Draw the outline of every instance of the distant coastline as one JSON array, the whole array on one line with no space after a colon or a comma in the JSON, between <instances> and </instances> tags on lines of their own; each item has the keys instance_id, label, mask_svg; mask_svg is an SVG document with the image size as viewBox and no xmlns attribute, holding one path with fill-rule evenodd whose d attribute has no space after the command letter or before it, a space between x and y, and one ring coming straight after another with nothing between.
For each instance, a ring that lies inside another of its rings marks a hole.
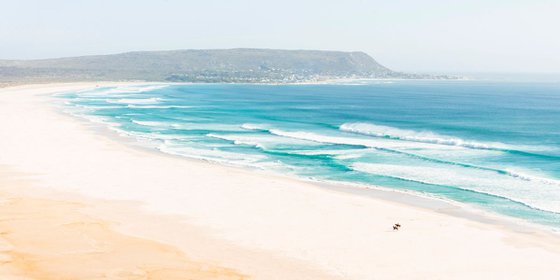
<instances>
[{"instance_id":1,"label":"distant coastline","mask_svg":"<svg viewBox=\"0 0 560 280\"><path fill-rule=\"evenodd\" d=\"M0 85L11 85L27 83L106 81L190 82L207 83L279 83L284 84L321 82L339 79L458 79L459 77L446 75L407 73L394 71L380 64L368 54L361 52L322 51L308 50L239 49L238 49L225 49L221 50L189 50L134 52L118 54L31 60L0 60Z\"/></svg>"}]
</instances>

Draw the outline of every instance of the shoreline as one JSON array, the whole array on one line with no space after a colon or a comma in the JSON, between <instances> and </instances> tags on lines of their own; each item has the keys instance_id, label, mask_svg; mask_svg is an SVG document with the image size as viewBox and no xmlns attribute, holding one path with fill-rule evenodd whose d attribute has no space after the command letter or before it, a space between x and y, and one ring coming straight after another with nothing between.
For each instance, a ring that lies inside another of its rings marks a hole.
<instances>
[{"instance_id":1,"label":"shoreline","mask_svg":"<svg viewBox=\"0 0 560 280\"><path fill-rule=\"evenodd\" d=\"M156 148L144 145L136 140L134 136L124 135L116 130L111 129L107 125L94 122L83 117L77 116L63 110L65 106L63 102L55 103L58 108L57 113L64 117L69 117L91 128L91 131L125 146L135 148L159 156L166 156L172 158L217 166L242 170L248 173L258 173L264 176L271 176L289 180L293 180L328 190L392 201L404 205L411 205L427 210L434 211L491 225L499 225L512 230L518 230L523 232L538 231L543 231L560 237L560 229L549 225L541 224L515 217L489 211L480 207L466 203L411 190L404 190L387 187L348 182L326 181L318 179L300 177L294 174L284 174L259 168L225 163L202 158L191 157L164 152ZM137 85L157 85L168 86L198 84L196 83L182 83L134 82L126 84ZM50 99L56 98L49 94L43 97Z\"/></svg>"},{"instance_id":2,"label":"shoreline","mask_svg":"<svg viewBox=\"0 0 560 280\"><path fill-rule=\"evenodd\" d=\"M147 242L156 242L173 250L177 250L187 257L181 266L174 269L180 273L176 276L172 274L150 275L154 279L205 279L262 279L282 280L287 279L340 279L308 264L265 251L241 246L214 236L210 229L190 223L187 218L170 213L158 213L148 210L142 201L125 199L109 199L89 196L79 192L44 186L36 174L24 174L20 171L14 171L12 167L2 164L0 155L0 203L7 197L12 197L18 200L35 199L62 203L56 206L62 208L66 203L83 205L82 214L93 217L110 226L110 230L134 240L139 238ZM50 104L47 109L63 118L78 123L95 136L110 139L111 143L124 148L139 149L132 139L128 142L118 140L101 131L114 132L104 127L61 111L60 104ZM46 104L52 98L52 94L59 91L49 92L50 87L61 87L75 90L94 87L98 84L109 85L136 85L140 83L125 83L101 82L100 83L68 84L48 84L47 93L32 94ZM17 276L24 275L33 279L45 279L46 275L35 275L35 269L26 273L18 271L8 274L4 274L3 266L12 262L4 262L0 259L0 276ZM134 263L134 257L128 256L133 260L130 265L149 264L149 268L161 266L158 270L164 270L168 264L151 258L141 263ZM145 273L133 269L129 272L120 262L116 270L126 275L121 279L130 279L126 276L141 276ZM59 267L60 271L52 271L52 279L58 279L68 273L66 269ZM70 278L84 278L101 277L97 274L70 274ZM17 188L2 185L6 181L17 181ZM16 86L25 89L43 88L43 85ZM143 149L145 153L168 156L162 153ZM0 227L0 242L3 241L1 233L5 230ZM109 270L113 268L111 264L103 269ZM219 274L211 271L221 271L225 273ZM139 84L161 84L143 82ZM181 238L181 234L188 236L188 238ZM0 101L3 93L0 88ZM3 250L0 246L0 257ZM35 234L41 235L41 230ZM102 243L109 242L103 239Z\"/></svg>"},{"instance_id":3,"label":"shoreline","mask_svg":"<svg viewBox=\"0 0 560 280\"><path fill-rule=\"evenodd\" d=\"M118 132L110 129L102 124L96 123L86 119L63 112L58 112L67 117L71 117L87 126L91 126L92 131L123 145L156 155L200 163L241 170L247 173L257 173L263 176L268 176L305 183L326 190L385 200L437 212L456 217L492 225L498 225L513 230L522 232L541 231L560 237L560 230L551 226L535 223L524 219L491 212L476 206L462 202L418 192L411 190L403 190L380 186L346 182L324 181L319 179L299 177L293 174L282 174L269 170L254 167L223 163L207 159L186 156L167 153L156 148L146 146L136 141L133 136L119 134Z\"/></svg>"},{"instance_id":4,"label":"shoreline","mask_svg":"<svg viewBox=\"0 0 560 280\"><path fill-rule=\"evenodd\" d=\"M545 278L554 276L551 264L560 260L560 245L545 243L560 240L556 234L544 232L540 229L519 225L523 230L495 224L499 217L480 215L491 220L486 222L455 216L453 212L470 211L466 207L449 204L438 210L420 207L409 201L394 201L395 196L401 199L404 193L394 194L384 190L375 190L375 197L364 197L356 192L372 194L371 190L347 192L345 186L311 182L257 171L165 155L158 151L142 151L101 132L92 132L92 126L77 122L45 102L47 91L55 91L65 87L89 87L106 83L25 86L4 88L0 91L0 106L18 105L15 95L7 96L8 91L32 91L24 96L32 105L19 103L23 110L8 108L10 112L25 118L25 109L35 108L43 116L57 122L43 132L49 137L46 144L28 140L44 148L65 147L92 157L90 165L79 162L71 155L65 155L57 163L79 175L59 178L69 170L58 170L50 161L39 158L40 163L27 162L42 156L52 157L53 153L45 152L41 155L16 153L25 149L16 141L22 139L8 134L1 144L12 144L20 150L0 158L0 162L22 171L42 174L31 179L50 188L96 199L143 201L142 211L148 211L155 215L186 215L176 220L208 230L204 234L252 252L257 251L259 256L273 255L271 265L284 262L304 269L304 275L336 278L365 279L374 274L384 278L410 278L435 277L441 270L440 263L458 252L460 256L447 261L449 277L460 278L540 275ZM156 198L148 196L154 189L141 179L168 185L167 194L178 194L178 182L190 182L188 193L198 198L181 197L193 205L186 206L178 204L163 194ZM507 259L500 262L490 271L469 271L464 262L470 257L478 256L483 259L472 264L482 269L483 262L492 260L472 251L469 245L481 249L487 247L491 256L502 255ZM97 177L110 174L110 167L121 168L130 175L140 171L150 172L154 162L162 165L153 171L158 174L138 174L140 178L130 179L120 174L115 175L120 181L116 184L106 179ZM265 279L264 273L247 263L242 264L222 260L226 265L256 278ZM111 157L118 161L98 170L80 171L74 164L91 168ZM117 186L128 186L123 192L141 184L144 194L118 193ZM60 136L48 134L67 130L71 138L64 143L52 143L56 139L62 142ZM518 264L527 270L506 272L498 270L512 263ZM152 233L152 237L165 243L179 243L179 239L168 238ZM395 220L401 222L405 228L400 232L391 232L390 227ZM93 183L110 185L99 190L108 192L101 195L91 190ZM457 244L462 234L472 234L473 240L465 241L465 245ZM525 254L533 254L540 262L519 263L526 258ZM10 127L21 136L29 132L16 124ZM432 255L426 250L434 250L443 254L431 260L422 259ZM190 179L180 173L191 169L198 179ZM402 271L402 266L411 265L406 261L416 260L413 269ZM138 161L133 167L125 168L117 163ZM418 204L437 200L417 196ZM52 124L36 121L34 128ZM1 123L9 127L12 118ZM84 140L83 146L70 140ZM408 253L405 255L395 254L394 250ZM332 205L337 205L340 211L334 211ZM27 122L34 122L34 118L28 117ZM166 206L169 212L161 211ZM297 279L286 276L282 279ZM178 246L185 248L193 244ZM173 181L165 176L173 176Z\"/></svg>"}]
</instances>

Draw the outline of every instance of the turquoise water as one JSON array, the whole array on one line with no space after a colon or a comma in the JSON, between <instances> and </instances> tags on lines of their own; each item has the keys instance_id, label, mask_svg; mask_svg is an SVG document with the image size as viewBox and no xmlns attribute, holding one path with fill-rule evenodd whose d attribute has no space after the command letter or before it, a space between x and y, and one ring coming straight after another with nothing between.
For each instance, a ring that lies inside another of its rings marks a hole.
<instances>
[{"instance_id":1,"label":"turquoise water","mask_svg":"<svg viewBox=\"0 0 560 280\"><path fill-rule=\"evenodd\" d=\"M171 154L257 168L314 179L380 186L417 192L471 204L490 211L560 228L560 83L527 83L464 81L366 81L349 84L301 85L194 84L190 85L106 87L92 90L60 94L72 113L106 125L124 135L133 137L143 144Z\"/></svg>"}]
</instances>

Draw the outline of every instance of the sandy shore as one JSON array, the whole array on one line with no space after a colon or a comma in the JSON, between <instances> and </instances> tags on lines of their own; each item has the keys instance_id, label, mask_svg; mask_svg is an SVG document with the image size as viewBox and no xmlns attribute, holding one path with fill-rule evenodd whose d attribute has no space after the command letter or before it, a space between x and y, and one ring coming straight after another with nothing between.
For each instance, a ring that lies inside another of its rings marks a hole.
<instances>
[{"instance_id":1,"label":"sandy shore","mask_svg":"<svg viewBox=\"0 0 560 280\"><path fill-rule=\"evenodd\" d=\"M49 93L96 86L91 84L60 84L12 87L0 89L0 246L0 278L43 279L174 279L284 279L556 279L560 273L560 238L555 234L529 226L506 226L512 222L489 216L479 220L463 218L481 215L463 207L440 202L424 208L421 203L408 203L403 194L360 195L272 174L233 168L200 161L182 159L135 147L110 135L96 126L63 114ZM399 221L404 227L398 232L393 232L390 225Z\"/></svg>"},{"instance_id":2,"label":"sandy shore","mask_svg":"<svg viewBox=\"0 0 560 280\"><path fill-rule=\"evenodd\" d=\"M172 246L155 241L122 234L111 229L113 221L104 220L86 213L90 201L49 196L45 194L38 195L36 190L23 183L21 177L14 177L14 172L3 171L0 175L0 278L5 279L158 279L248 279L245 275L231 269L224 268L208 262L198 262L188 259L183 252Z\"/></svg>"}]
</instances>

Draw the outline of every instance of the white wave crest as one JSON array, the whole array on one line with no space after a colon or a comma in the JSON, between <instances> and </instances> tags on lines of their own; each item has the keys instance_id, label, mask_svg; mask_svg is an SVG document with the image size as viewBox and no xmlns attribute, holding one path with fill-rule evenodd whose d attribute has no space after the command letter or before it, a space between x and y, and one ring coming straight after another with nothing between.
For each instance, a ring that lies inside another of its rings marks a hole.
<instances>
[{"instance_id":1,"label":"white wave crest","mask_svg":"<svg viewBox=\"0 0 560 280\"><path fill-rule=\"evenodd\" d=\"M144 121L131 119L131 123L132 122L139 125L165 129L166 128L178 129L185 130L203 130L226 131L240 131L238 125L218 124L194 123L183 122L179 120L176 122L149 121Z\"/></svg>"},{"instance_id":2,"label":"white wave crest","mask_svg":"<svg viewBox=\"0 0 560 280\"><path fill-rule=\"evenodd\" d=\"M533 181L543 183L543 184L554 185L560 186L560 180L551 179L527 174L521 172L515 171L509 169L505 169L506 174L512 177L527 181Z\"/></svg>"},{"instance_id":3,"label":"white wave crest","mask_svg":"<svg viewBox=\"0 0 560 280\"><path fill-rule=\"evenodd\" d=\"M261 124L257 124L245 123L241 125L242 130L243 129L250 130L266 130L268 129L268 125Z\"/></svg>"},{"instance_id":4,"label":"white wave crest","mask_svg":"<svg viewBox=\"0 0 560 280\"><path fill-rule=\"evenodd\" d=\"M216 149L205 149L185 146L184 144L178 145L173 144L171 141L165 141L165 143L159 146L157 149L163 152L174 155L183 156L189 158L201 159L228 165L249 167L261 169L267 169L268 166L275 164L276 163L266 161L267 157L260 155L250 155L246 154L223 151Z\"/></svg>"},{"instance_id":5,"label":"white wave crest","mask_svg":"<svg viewBox=\"0 0 560 280\"><path fill-rule=\"evenodd\" d=\"M273 129L269 132L275 135L303 140L312 141L322 143L331 144L354 145L358 145L370 148L380 149L409 148L425 148L425 146L415 144L403 146L397 146L389 142L369 140L365 139L342 137L322 135L309 132L290 132L277 129ZM517 179L543 184L560 186L560 180L545 178L507 169L501 173ZM345 160L345 155L340 158ZM353 156L348 157L352 158Z\"/></svg>"},{"instance_id":6,"label":"white wave crest","mask_svg":"<svg viewBox=\"0 0 560 280\"><path fill-rule=\"evenodd\" d=\"M103 94L107 94L109 95L117 93L137 93L146 92L150 91L167 87L169 85L154 85L148 86L142 85L144 86L121 86L108 88L108 89L96 92L96 93Z\"/></svg>"},{"instance_id":7,"label":"white wave crest","mask_svg":"<svg viewBox=\"0 0 560 280\"><path fill-rule=\"evenodd\" d=\"M473 141L469 141L454 137L436 134L428 131L419 131L402 129L386 126L378 125L367 123L344 123L338 128L342 131L349 132L371 136L400 140L453 146L458 146L475 149L508 149L506 145L499 143L484 143Z\"/></svg>"},{"instance_id":8,"label":"white wave crest","mask_svg":"<svg viewBox=\"0 0 560 280\"><path fill-rule=\"evenodd\" d=\"M69 104L64 104L66 105L75 107L83 110L84 111L93 111L107 109L119 109L124 107L117 105L104 106L92 105L86 105L67 103Z\"/></svg>"},{"instance_id":9,"label":"white wave crest","mask_svg":"<svg viewBox=\"0 0 560 280\"><path fill-rule=\"evenodd\" d=\"M500 175L490 171L468 169L457 167L443 166L439 167L435 166L418 166L387 164L359 163L354 163L351 168L358 171L374 174L394 177L429 184L452 186L459 188L502 197L524 204L533 208L551 212L560 213L560 204L556 203L560 200L560 187L544 183L540 180L536 180L527 178L520 180L507 174Z\"/></svg>"},{"instance_id":10,"label":"white wave crest","mask_svg":"<svg viewBox=\"0 0 560 280\"><path fill-rule=\"evenodd\" d=\"M249 137L245 137L226 135L219 135L210 133L205 136L212 138L220 139L233 142L236 145L244 145L253 146L258 148L265 149L266 147L257 141Z\"/></svg>"},{"instance_id":11,"label":"white wave crest","mask_svg":"<svg viewBox=\"0 0 560 280\"><path fill-rule=\"evenodd\" d=\"M212 133L205 135L208 137L230 141L237 145L244 145L253 146L262 149L269 149L276 148L279 146L283 146L287 145L291 147L299 146L304 145L308 145L311 143L297 139L275 136L277 135L261 134L221 134Z\"/></svg>"},{"instance_id":12,"label":"white wave crest","mask_svg":"<svg viewBox=\"0 0 560 280\"><path fill-rule=\"evenodd\" d=\"M269 132L274 135L320 143L329 144L350 145L381 149L416 149L420 148L427 149L438 149L437 145L429 143L408 143L401 141L397 141L382 139L368 139L349 137L332 136L319 134L311 132L297 131L286 131L278 129L270 129Z\"/></svg>"},{"instance_id":13,"label":"white wave crest","mask_svg":"<svg viewBox=\"0 0 560 280\"><path fill-rule=\"evenodd\" d=\"M132 98L119 99L115 100L109 99L106 100L107 103L129 104L156 104L162 101L162 98L152 97L151 98L139 99L141 98L135 99L137 98L131 99Z\"/></svg>"},{"instance_id":14,"label":"white wave crest","mask_svg":"<svg viewBox=\"0 0 560 280\"><path fill-rule=\"evenodd\" d=\"M157 127L165 127L178 128L180 125L172 123L161 122L153 121L145 121L131 120L133 123L144 126Z\"/></svg>"},{"instance_id":15,"label":"white wave crest","mask_svg":"<svg viewBox=\"0 0 560 280\"><path fill-rule=\"evenodd\" d=\"M137 86L121 86L113 87L88 89L75 92L77 94L81 97L126 97L135 96L135 94L156 90L162 88L168 87L169 85L141 85Z\"/></svg>"},{"instance_id":16,"label":"white wave crest","mask_svg":"<svg viewBox=\"0 0 560 280\"><path fill-rule=\"evenodd\" d=\"M191 108L194 106L178 105L138 105L131 104L127 105L128 108L132 108L149 109L164 109L183 108Z\"/></svg>"}]
</instances>

